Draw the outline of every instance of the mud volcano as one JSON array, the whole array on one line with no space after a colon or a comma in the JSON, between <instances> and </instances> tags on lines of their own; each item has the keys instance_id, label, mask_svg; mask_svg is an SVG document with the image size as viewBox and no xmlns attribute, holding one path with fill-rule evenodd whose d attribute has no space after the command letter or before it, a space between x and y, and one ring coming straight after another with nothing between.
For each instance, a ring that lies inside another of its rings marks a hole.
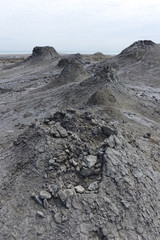
<instances>
[{"instance_id":1,"label":"mud volcano","mask_svg":"<svg viewBox=\"0 0 160 240\"><path fill-rule=\"evenodd\" d=\"M141 58L143 54L149 50L149 48L153 48L156 44L153 42L149 40L140 40L135 42L131 45L123 50L118 56L121 57L128 57L138 59L136 58Z\"/></svg>"},{"instance_id":2,"label":"mud volcano","mask_svg":"<svg viewBox=\"0 0 160 240\"><path fill-rule=\"evenodd\" d=\"M147 40L136 42L124 50L117 56L103 58L102 54L89 55L66 55L61 61L61 56L51 47L34 47L32 56L11 68L3 68L11 64L10 59L5 58L5 65L0 58L0 130L1 134L0 143L0 240L76 240L160 240L160 193L160 90L159 86L160 66L160 45Z\"/></svg>"},{"instance_id":3,"label":"mud volcano","mask_svg":"<svg viewBox=\"0 0 160 240\"><path fill-rule=\"evenodd\" d=\"M48 47L50 46L41 47L37 46L35 47L34 48L32 54L26 61L28 62L35 63L46 61L53 61L61 58L61 57L56 51L53 47Z\"/></svg>"}]
</instances>

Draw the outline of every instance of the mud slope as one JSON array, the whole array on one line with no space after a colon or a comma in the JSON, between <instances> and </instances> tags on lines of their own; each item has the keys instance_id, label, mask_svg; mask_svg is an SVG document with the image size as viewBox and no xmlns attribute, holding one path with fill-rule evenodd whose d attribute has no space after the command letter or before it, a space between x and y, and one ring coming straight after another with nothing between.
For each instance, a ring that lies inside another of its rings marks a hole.
<instances>
[{"instance_id":1,"label":"mud slope","mask_svg":"<svg viewBox=\"0 0 160 240\"><path fill-rule=\"evenodd\" d=\"M159 67L160 51L159 45L147 40L135 42L117 56L107 59L102 53L87 57L79 54L61 57L53 47L35 47L32 56L18 65L7 68L2 62L0 72L0 227L0 240L60 240L64 239L71 240L159 240L160 232L160 197L159 193L160 185L160 101L159 81L160 71Z\"/></svg>"},{"instance_id":2,"label":"mud slope","mask_svg":"<svg viewBox=\"0 0 160 240\"><path fill-rule=\"evenodd\" d=\"M159 80L158 76L160 73L160 67L159 63L160 55L160 44L156 44L153 42L149 40L142 40L134 43L130 46L122 51L120 54L115 57L110 59L110 64L116 68L119 69L121 75L124 79L125 82L132 82L136 84L137 82L141 83L145 83L147 85L154 85L158 88Z\"/></svg>"},{"instance_id":3,"label":"mud slope","mask_svg":"<svg viewBox=\"0 0 160 240\"><path fill-rule=\"evenodd\" d=\"M159 79L160 73L160 67L159 63L160 55L160 44L156 44L149 40L142 40L134 43L130 46L125 49L118 55L112 58L108 59L103 62L104 65L110 65L117 70L117 74L125 86L130 92L130 96L134 96L137 105L136 109L142 117L149 115L153 121L156 117L158 122L160 121L160 77ZM134 115L134 112L130 114Z\"/></svg>"},{"instance_id":4,"label":"mud slope","mask_svg":"<svg viewBox=\"0 0 160 240\"><path fill-rule=\"evenodd\" d=\"M64 64L65 66L61 72L61 74L49 84L46 86L46 90L48 88L53 88L58 87L62 85L65 85L69 83L81 81L89 77L89 75L83 67L83 65L78 61L71 60L71 63L69 60L67 65L67 58L65 61L63 58L63 62L61 59L60 62L59 61L58 66L60 66Z\"/></svg>"},{"instance_id":5,"label":"mud slope","mask_svg":"<svg viewBox=\"0 0 160 240\"><path fill-rule=\"evenodd\" d=\"M47 47L36 47L34 48L31 56L27 59L26 60L25 62L31 64L38 64L42 63L43 64L45 62L53 61L61 58L61 57L56 51L53 47L45 46Z\"/></svg>"}]
</instances>

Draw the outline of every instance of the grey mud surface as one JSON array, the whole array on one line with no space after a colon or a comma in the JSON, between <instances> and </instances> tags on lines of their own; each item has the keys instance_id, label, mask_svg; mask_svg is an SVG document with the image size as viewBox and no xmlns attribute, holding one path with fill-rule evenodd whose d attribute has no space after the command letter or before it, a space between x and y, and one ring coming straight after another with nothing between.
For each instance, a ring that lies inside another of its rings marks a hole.
<instances>
[{"instance_id":1,"label":"grey mud surface","mask_svg":"<svg viewBox=\"0 0 160 240\"><path fill-rule=\"evenodd\" d=\"M0 57L0 176L0 240L72 240L160 240L160 93L160 67L159 63L160 53L160 45L149 41L138 41L121 52L118 56L108 57L100 53L88 56L78 54L61 56L51 47L35 47L32 55L28 57L12 58Z\"/></svg>"}]
</instances>

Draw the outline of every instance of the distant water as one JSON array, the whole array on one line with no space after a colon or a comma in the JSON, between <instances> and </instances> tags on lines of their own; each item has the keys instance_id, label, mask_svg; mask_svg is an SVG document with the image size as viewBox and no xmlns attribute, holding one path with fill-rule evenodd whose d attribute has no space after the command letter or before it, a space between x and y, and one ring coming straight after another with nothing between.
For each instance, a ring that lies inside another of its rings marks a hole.
<instances>
[{"instance_id":1,"label":"distant water","mask_svg":"<svg viewBox=\"0 0 160 240\"><path fill-rule=\"evenodd\" d=\"M63 50L57 50L57 52L61 54L61 53L72 54L80 53L81 54L93 54L97 52L100 52L107 55L116 55L120 53L117 52L109 52L103 51L105 52L97 51L77 51L79 50L75 51L71 51L65 50L67 51ZM0 54L8 54L6 55L13 54L32 54L32 51L0 51Z\"/></svg>"}]
</instances>

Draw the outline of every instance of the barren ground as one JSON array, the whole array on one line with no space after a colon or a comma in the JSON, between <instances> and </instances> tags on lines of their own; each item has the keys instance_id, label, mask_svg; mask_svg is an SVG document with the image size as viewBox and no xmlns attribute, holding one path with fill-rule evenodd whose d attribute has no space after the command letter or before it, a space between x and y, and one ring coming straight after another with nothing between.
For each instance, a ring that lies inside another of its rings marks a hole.
<instances>
[{"instance_id":1,"label":"barren ground","mask_svg":"<svg viewBox=\"0 0 160 240\"><path fill-rule=\"evenodd\" d=\"M147 41L139 41L124 50L117 56L106 56L100 53L88 56L78 54L61 56L52 47L36 47L31 56L0 56L0 175L0 239L13 240L49 239L54 240L68 239L95 240L160 240L160 197L159 193L160 185L160 69L159 61L160 57L160 45Z\"/></svg>"}]
</instances>

